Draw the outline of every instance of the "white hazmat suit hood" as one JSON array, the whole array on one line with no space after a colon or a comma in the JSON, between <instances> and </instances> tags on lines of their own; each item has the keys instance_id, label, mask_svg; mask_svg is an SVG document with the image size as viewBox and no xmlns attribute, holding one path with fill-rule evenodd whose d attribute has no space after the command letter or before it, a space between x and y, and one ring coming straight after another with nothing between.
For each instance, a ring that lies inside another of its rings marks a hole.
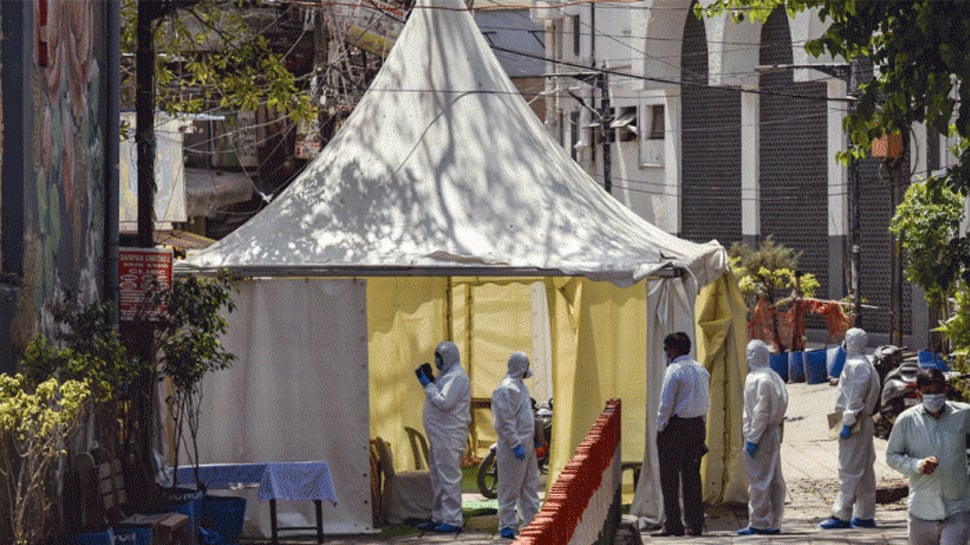
<instances>
[{"instance_id":1,"label":"white hazmat suit hood","mask_svg":"<svg viewBox=\"0 0 970 545\"><path fill-rule=\"evenodd\" d=\"M530 363L527 355L522 352L513 352L510 356L507 363L507 376L514 378L523 379L532 377L532 373L530 367Z\"/></svg>"},{"instance_id":2,"label":"white hazmat suit hood","mask_svg":"<svg viewBox=\"0 0 970 545\"><path fill-rule=\"evenodd\" d=\"M746 360L750 371L756 368L762 368L769 367L769 349L767 344L759 340L751 340L746 347Z\"/></svg>"},{"instance_id":3,"label":"white hazmat suit hood","mask_svg":"<svg viewBox=\"0 0 970 545\"><path fill-rule=\"evenodd\" d=\"M847 357L864 355L868 343L867 334L865 331L859 328L851 328L846 332L844 340Z\"/></svg>"},{"instance_id":4,"label":"white hazmat suit hood","mask_svg":"<svg viewBox=\"0 0 970 545\"><path fill-rule=\"evenodd\" d=\"M436 354L441 356L442 362L442 366L441 371L444 372L448 370L460 361L459 351L457 345L450 341L442 341L437 346L435 350Z\"/></svg>"}]
</instances>

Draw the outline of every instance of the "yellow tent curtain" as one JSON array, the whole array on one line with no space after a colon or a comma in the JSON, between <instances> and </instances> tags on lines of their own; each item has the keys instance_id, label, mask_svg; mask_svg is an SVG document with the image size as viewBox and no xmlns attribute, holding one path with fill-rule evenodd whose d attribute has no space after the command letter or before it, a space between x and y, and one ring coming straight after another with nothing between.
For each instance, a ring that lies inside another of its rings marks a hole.
<instances>
[{"instance_id":1,"label":"yellow tent curtain","mask_svg":"<svg viewBox=\"0 0 970 545\"><path fill-rule=\"evenodd\" d=\"M746 372L744 353L747 340L744 302L732 273L727 272L699 292L695 305L697 344L697 358L711 374L711 406L708 416L707 442L710 452L702 461L702 471L705 502L714 503L747 501L747 479L742 456L743 441L741 428L743 405L743 391Z\"/></svg>"},{"instance_id":2,"label":"yellow tent curtain","mask_svg":"<svg viewBox=\"0 0 970 545\"><path fill-rule=\"evenodd\" d=\"M648 372L648 322L647 280L626 288L578 277L523 278L413 277L380 277L367 279L367 300L371 436L379 435L390 441L395 459L402 469L413 463L404 426L423 429L421 417L424 397L412 370L425 361L432 361L434 348L444 338L458 344L462 362L472 380L472 397L483 403L505 373L508 354L518 349L531 355L543 349L536 339L549 335L552 364L551 385L555 408L551 468L553 478L561 470L608 398L621 398L624 404L622 453L624 462L643 460L648 441L647 380ZM712 371L712 405L709 438L711 453L705 464L705 498L738 501L735 473L739 472L740 394L743 383L744 314L733 278L727 275L699 292L696 305L698 358ZM473 409L472 441L480 456L495 437L488 408ZM533 291L537 284L545 288L545 308L537 309ZM548 324L549 332L535 332L536 324ZM533 319L536 313L547 313L546 321Z\"/></svg>"}]
</instances>

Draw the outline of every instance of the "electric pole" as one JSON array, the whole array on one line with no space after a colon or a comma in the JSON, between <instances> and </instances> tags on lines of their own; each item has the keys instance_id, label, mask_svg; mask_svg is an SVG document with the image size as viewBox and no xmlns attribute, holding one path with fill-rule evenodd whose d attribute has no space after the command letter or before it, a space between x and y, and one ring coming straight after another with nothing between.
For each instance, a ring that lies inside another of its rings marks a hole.
<instances>
[{"instance_id":1,"label":"electric pole","mask_svg":"<svg viewBox=\"0 0 970 545\"><path fill-rule=\"evenodd\" d=\"M601 96L601 107L600 116L602 143L604 188L607 193L611 193L612 189L611 170L611 144L613 137L613 132L611 127L612 117L612 111L609 92L608 76L605 71L598 75L597 80L600 88Z\"/></svg>"},{"instance_id":2,"label":"electric pole","mask_svg":"<svg viewBox=\"0 0 970 545\"><path fill-rule=\"evenodd\" d=\"M595 2L590 2L590 62L595 74L596 84L600 91L601 99L601 107L598 115L600 123L603 169L603 178L604 188L608 194L612 192L611 167L611 154L612 130L610 126L612 121L612 112L609 93L608 74L604 71L596 73L596 19Z\"/></svg>"},{"instance_id":3,"label":"electric pole","mask_svg":"<svg viewBox=\"0 0 970 545\"><path fill-rule=\"evenodd\" d=\"M892 251L890 276L891 280L890 293L890 343L898 346L902 346L903 310L903 254L900 240L895 235L891 235L891 245ZM901 136L901 147L898 158L891 156L891 145L887 145L887 156L883 161L884 174L889 184L891 203L893 212L902 203L905 190L909 183L908 176L909 142L906 134ZM887 141L891 142L892 135L886 134Z\"/></svg>"}]
</instances>

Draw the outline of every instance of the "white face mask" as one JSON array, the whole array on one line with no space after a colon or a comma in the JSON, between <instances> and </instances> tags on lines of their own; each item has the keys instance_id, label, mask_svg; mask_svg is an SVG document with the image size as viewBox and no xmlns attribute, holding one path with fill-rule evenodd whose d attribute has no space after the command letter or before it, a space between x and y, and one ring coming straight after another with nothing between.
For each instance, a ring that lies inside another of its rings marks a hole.
<instances>
[{"instance_id":1,"label":"white face mask","mask_svg":"<svg viewBox=\"0 0 970 545\"><path fill-rule=\"evenodd\" d=\"M922 402L926 411L933 413L939 413L944 407L946 398L944 394L922 394Z\"/></svg>"}]
</instances>

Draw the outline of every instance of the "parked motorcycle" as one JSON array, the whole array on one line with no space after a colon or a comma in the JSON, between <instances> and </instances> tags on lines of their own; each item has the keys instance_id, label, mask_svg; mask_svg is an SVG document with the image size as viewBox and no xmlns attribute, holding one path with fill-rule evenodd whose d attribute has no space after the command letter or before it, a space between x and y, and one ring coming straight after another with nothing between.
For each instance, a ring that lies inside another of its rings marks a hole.
<instances>
[{"instance_id":1,"label":"parked motorcycle","mask_svg":"<svg viewBox=\"0 0 970 545\"><path fill-rule=\"evenodd\" d=\"M873 359L874 365L879 373L882 381L878 418L874 419L875 427L875 435L883 439L887 439L897 417L904 409L918 404L916 377L920 367L915 357L904 357L903 353L907 347L898 347L891 345L884 345L876 348Z\"/></svg>"},{"instance_id":2,"label":"parked motorcycle","mask_svg":"<svg viewBox=\"0 0 970 545\"><path fill-rule=\"evenodd\" d=\"M897 416L906 409L919 403L916 380L917 374L921 368L916 355L912 353L904 354L906 347L897 347L893 345L884 345L876 348L873 355L873 362L882 380L880 403L876 418L874 418L875 436L887 440ZM955 387L954 381L965 380L969 377L956 372L947 371L943 373L950 384L946 398L952 401L964 401L960 388Z\"/></svg>"},{"instance_id":3,"label":"parked motorcycle","mask_svg":"<svg viewBox=\"0 0 970 545\"><path fill-rule=\"evenodd\" d=\"M880 384L885 384L886 376L897 368L907 357L906 350L906 346L900 347L890 344L888 345L881 345L876 347L873 352L873 364L876 369L880 379Z\"/></svg>"},{"instance_id":4,"label":"parked motorcycle","mask_svg":"<svg viewBox=\"0 0 970 545\"><path fill-rule=\"evenodd\" d=\"M537 462L540 472L544 474L548 473L549 449L549 442L551 438L552 424L552 398L538 406L533 398L533 409L535 414L536 428L536 440L541 444L536 449ZM477 472L477 484L480 494L489 499L497 498L498 473L496 453L498 443L493 443L490 447L488 453L480 462Z\"/></svg>"}]
</instances>

